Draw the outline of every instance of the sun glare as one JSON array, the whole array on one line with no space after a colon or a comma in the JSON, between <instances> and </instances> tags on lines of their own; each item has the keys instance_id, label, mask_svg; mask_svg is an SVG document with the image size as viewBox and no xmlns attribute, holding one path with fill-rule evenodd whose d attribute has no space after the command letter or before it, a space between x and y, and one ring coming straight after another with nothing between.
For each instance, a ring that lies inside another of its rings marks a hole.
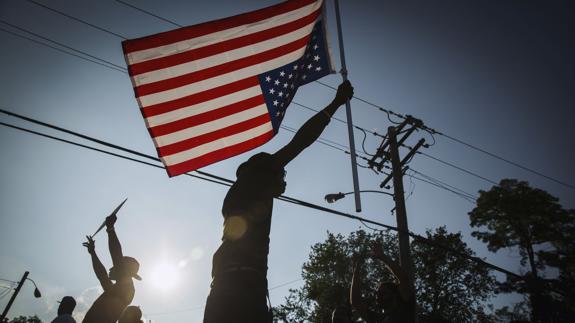
<instances>
[{"instance_id":1,"label":"sun glare","mask_svg":"<svg viewBox=\"0 0 575 323\"><path fill-rule=\"evenodd\" d=\"M174 289L178 285L179 279L179 271L177 266L167 263L161 263L154 267L150 274L150 281L153 286L158 289L165 291L169 291Z\"/></svg>"}]
</instances>

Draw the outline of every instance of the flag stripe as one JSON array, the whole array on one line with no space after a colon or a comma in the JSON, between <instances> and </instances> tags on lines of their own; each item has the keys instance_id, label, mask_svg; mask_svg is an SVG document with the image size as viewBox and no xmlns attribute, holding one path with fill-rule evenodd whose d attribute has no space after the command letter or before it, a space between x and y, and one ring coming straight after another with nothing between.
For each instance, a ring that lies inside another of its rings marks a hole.
<instances>
[{"instance_id":1,"label":"flag stripe","mask_svg":"<svg viewBox=\"0 0 575 323\"><path fill-rule=\"evenodd\" d=\"M260 32L236 38L195 49L176 53L171 55L138 63L133 63L129 66L131 74L135 76L144 73L162 69L186 63L192 61L212 56L232 50L251 45L283 35L299 29L308 25L308 33L313 28L313 24L321 12L321 10L317 10L308 15L290 23L261 31Z\"/></svg>"},{"instance_id":2,"label":"flag stripe","mask_svg":"<svg viewBox=\"0 0 575 323\"><path fill-rule=\"evenodd\" d=\"M166 167L169 176L173 177L187 172L191 169L197 169L213 163L219 161L232 157L260 146L270 140L273 136L273 132L269 131L261 135L248 140L243 141L231 146L226 147L219 150L216 150L193 159ZM167 166L165 159L162 159Z\"/></svg>"},{"instance_id":3,"label":"flag stripe","mask_svg":"<svg viewBox=\"0 0 575 323\"><path fill-rule=\"evenodd\" d=\"M177 154L220 139L228 137L237 133L246 132L244 131L261 126L269 122L269 116L265 115L261 115L254 118L248 119L221 129L211 132L166 146L158 147L158 151L163 156L168 156Z\"/></svg>"},{"instance_id":4,"label":"flag stripe","mask_svg":"<svg viewBox=\"0 0 575 323\"><path fill-rule=\"evenodd\" d=\"M232 125L237 122L242 122L254 118L263 114L267 115L268 113L267 107L264 103L255 107L218 119L213 120L199 125L154 138L158 146L161 147L182 141L188 138L191 138L206 134Z\"/></svg>"},{"instance_id":5,"label":"flag stripe","mask_svg":"<svg viewBox=\"0 0 575 323\"><path fill-rule=\"evenodd\" d=\"M144 37L123 42L123 49L126 54L167 45L194 38L237 27L246 27L242 25L252 24L267 20L273 20L275 16L299 9L315 2L315 0L301 0L297 1L288 1L274 6L235 16L169 31L150 36Z\"/></svg>"},{"instance_id":6,"label":"flag stripe","mask_svg":"<svg viewBox=\"0 0 575 323\"><path fill-rule=\"evenodd\" d=\"M256 76L264 72L293 62L303 55L305 51L305 46L294 51L262 63L254 65L228 73L173 89L144 96L137 97L143 107L165 103L170 103L167 101L176 101L190 94L194 94L222 86L234 81Z\"/></svg>"},{"instance_id":7,"label":"flag stripe","mask_svg":"<svg viewBox=\"0 0 575 323\"><path fill-rule=\"evenodd\" d=\"M203 69L218 65L259 53L282 45L301 38L309 34L313 27L315 20L310 23L294 31L248 46L241 47L207 57L203 58L195 58L187 62L167 68L160 69L133 76L135 84L139 86L194 72Z\"/></svg>"},{"instance_id":8,"label":"flag stripe","mask_svg":"<svg viewBox=\"0 0 575 323\"><path fill-rule=\"evenodd\" d=\"M184 75L149 84L142 85L135 88L136 95L140 96L144 96L177 88L202 81L211 78L224 74L230 73L240 69L245 68L269 61L276 58L305 47L309 39L309 34L302 38L292 42L255 55L250 56L230 62L208 68Z\"/></svg>"},{"instance_id":9,"label":"flag stripe","mask_svg":"<svg viewBox=\"0 0 575 323\"><path fill-rule=\"evenodd\" d=\"M259 79L255 76L251 76L240 80L209 89L205 91L191 91L191 94L175 100L163 102L149 106L145 106L142 101L142 98L138 98L142 107L142 112L145 118L162 114L182 108L201 103L205 101L217 98L221 96L226 95L258 85L259 87Z\"/></svg>"},{"instance_id":10,"label":"flag stripe","mask_svg":"<svg viewBox=\"0 0 575 323\"><path fill-rule=\"evenodd\" d=\"M189 159L192 159L236 144L241 143L259 136L273 131L271 124L268 121L258 126L249 128L248 130L238 133L233 133L232 135L208 142L204 144L191 149L180 152L175 154L164 156L163 161L169 166L183 162Z\"/></svg>"},{"instance_id":11,"label":"flag stripe","mask_svg":"<svg viewBox=\"0 0 575 323\"><path fill-rule=\"evenodd\" d=\"M222 108L227 105L230 105L262 94L260 85L258 85L239 91L197 104L189 106L152 117L146 118L148 128L152 128L178 121L180 119L184 119L205 113Z\"/></svg>"},{"instance_id":12,"label":"flag stripe","mask_svg":"<svg viewBox=\"0 0 575 323\"><path fill-rule=\"evenodd\" d=\"M174 122L155 127L150 128L150 134L154 137L162 136L189 128L197 126L197 125L211 121L252 108L265 103L265 101L262 95L259 95L254 97L228 105L224 107L201 114L186 118L183 118Z\"/></svg>"}]
</instances>

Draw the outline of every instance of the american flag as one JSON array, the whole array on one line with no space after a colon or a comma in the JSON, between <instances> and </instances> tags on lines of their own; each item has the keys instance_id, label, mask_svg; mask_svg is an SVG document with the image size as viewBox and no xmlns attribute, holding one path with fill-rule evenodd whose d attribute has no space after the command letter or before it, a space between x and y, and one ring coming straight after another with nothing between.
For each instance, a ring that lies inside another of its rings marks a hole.
<instances>
[{"instance_id":1,"label":"american flag","mask_svg":"<svg viewBox=\"0 0 575 323\"><path fill-rule=\"evenodd\" d=\"M299 86L306 84L333 72L326 36L323 0L293 0L255 11L123 42L123 48L135 94L147 127L169 176L174 176L191 171L250 150L267 142L277 133L287 109Z\"/></svg>"}]
</instances>

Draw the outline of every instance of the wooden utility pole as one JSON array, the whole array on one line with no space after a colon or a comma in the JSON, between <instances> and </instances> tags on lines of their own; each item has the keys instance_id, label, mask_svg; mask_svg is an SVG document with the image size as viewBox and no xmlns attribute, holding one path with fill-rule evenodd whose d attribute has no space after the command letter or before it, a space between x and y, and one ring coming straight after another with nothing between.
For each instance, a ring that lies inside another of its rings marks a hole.
<instances>
[{"instance_id":1,"label":"wooden utility pole","mask_svg":"<svg viewBox=\"0 0 575 323\"><path fill-rule=\"evenodd\" d=\"M411 258L411 254L409 244L408 226L404 195L402 162L399 155L399 148L397 142L395 127L388 127L389 152L392 166L393 185L394 191L395 209L398 232L400 257L400 264L409 280L408 284L414 296L415 294L414 279L413 262Z\"/></svg>"},{"instance_id":2,"label":"wooden utility pole","mask_svg":"<svg viewBox=\"0 0 575 323\"><path fill-rule=\"evenodd\" d=\"M8 312L13 303L21 288L27 278L30 272L26 271L23 276L10 299L3 312L1 316L0 317L0 322L4 322L4 318L5 319Z\"/></svg>"}]
</instances>

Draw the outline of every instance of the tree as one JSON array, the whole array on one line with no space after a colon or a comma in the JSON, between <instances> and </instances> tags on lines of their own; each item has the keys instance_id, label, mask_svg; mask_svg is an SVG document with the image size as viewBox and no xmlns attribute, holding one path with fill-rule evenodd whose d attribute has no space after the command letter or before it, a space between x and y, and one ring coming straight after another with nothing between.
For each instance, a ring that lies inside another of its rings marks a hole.
<instances>
[{"instance_id":1,"label":"tree","mask_svg":"<svg viewBox=\"0 0 575 323\"><path fill-rule=\"evenodd\" d=\"M574 222L573 212L569 212L562 208L557 198L542 190L530 187L527 182L510 179L503 179L498 186L494 186L488 191L481 191L475 208L469 213L471 226L484 229L471 232L473 236L487 244L489 251L496 252L503 248L516 248L520 256L520 265L528 271L521 280L508 277L507 282L500 284L500 291L526 293L529 297L532 318L536 321L547 322L560 322L556 320L551 320L552 314L550 302L553 301L545 291L548 286L543 276L544 269L548 266L554 266L566 269L564 276L574 278L566 272L574 272L566 267L573 266L573 230ZM563 257L559 252L568 252Z\"/></svg>"},{"instance_id":2,"label":"tree","mask_svg":"<svg viewBox=\"0 0 575 323\"><path fill-rule=\"evenodd\" d=\"M449 247L453 252L416 239L412 245L412 255L414 260L418 305L423 311L424 316L433 322L479 322L478 317L485 313L484 303L492 296L495 289L495 278L491 276L489 269L460 256L461 255L474 256L474 252L463 242L461 233L448 233L444 227L440 227L435 232L427 231L427 238L436 245Z\"/></svg>"},{"instance_id":3,"label":"tree","mask_svg":"<svg viewBox=\"0 0 575 323\"><path fill-rule=\"evenodd\" d=\"M13 318L10 322L11 323L42 323L42 321L37 317L39 316L33 315L35 316L24 317L26 316L21 316Z\"/></svg>"},{"instance_id":4,"label":"tree","mask_svg":"<svg viewBox=\"0 0 575 323\"><path fill-rule=\"evenodd\" d=\"M298 289L292 289L284 304L274 309L276 321L283 322L330 322L331 312L336 307L349 307L349 291L352 275L352 258L354 254L367 253L369 248L375 241L379 241L388 254L397 259L398 252L396 236L388 232L369 234L360 229L347 237L330 233L325 241L313 246L308 261L303 265L302 274L304 285ZM478 322L480 317L486 317L482 304L491 296L495 281L489 270L461 257L457 257L440 248L415 240L412 244L412 254L414 259L417 299L420 312L421 322ZM380 282L393 280L392 276L379 261L368 258L363 267L364 282L363 286L365 302L371 310L376 311L376 291ZM448 233L443 227L433 232L428 230L427 237L430 241L447 246L469 256L475 255L461 239L461 235ZM358 320L357 313L352 313L353 319Z\"/></svg>"}]
</instances>

